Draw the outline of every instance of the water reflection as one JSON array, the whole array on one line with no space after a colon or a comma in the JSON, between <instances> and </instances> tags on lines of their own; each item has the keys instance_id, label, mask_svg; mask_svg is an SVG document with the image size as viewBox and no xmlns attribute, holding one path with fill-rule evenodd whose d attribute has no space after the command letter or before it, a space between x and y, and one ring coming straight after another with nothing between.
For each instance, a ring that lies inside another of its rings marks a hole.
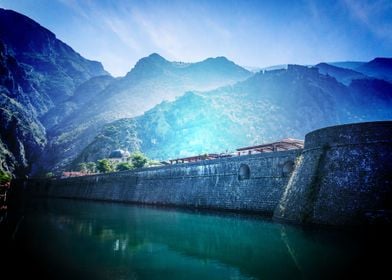
<instances>
[{"instance_id":1,"label":"water reflection","mask_svg":"<svg viewBox=\"0 0 392 280\"><path fill-rule=\"evenodd\" d=\"M295 279L333 278L340 277L352 272L352 267L366 260L367 254L365 241L360 235L347 232L324 230L306 230L299 228L275 223L265 220L235 215L211 214L125 205L65 200L35 201L27 207L24 220L16 236L16 241L21 243L30 256L37 258L43 266L52 268L51 275L56 278L131 279Z\"/></svg>"}]
</instances>

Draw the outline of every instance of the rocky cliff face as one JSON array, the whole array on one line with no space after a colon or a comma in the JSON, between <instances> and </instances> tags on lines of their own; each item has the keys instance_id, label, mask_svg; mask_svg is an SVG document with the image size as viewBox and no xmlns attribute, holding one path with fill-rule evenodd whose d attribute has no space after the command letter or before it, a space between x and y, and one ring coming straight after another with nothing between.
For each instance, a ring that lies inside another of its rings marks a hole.
<instances>
[{"instance_id":1,"label":"rocky cliff face","mask_svg":"<svg viewBox=\"0 0 392 280\"><path fill-rule=\"evenodd\" d=\"M45 129L38 119L39 115L47 108L48 104L45 99L42 99L38 91L36 82L29 74L29 69L18 63L14 56L9 54L4 44L0 43L0 132L0 157L1 169L20 175L27 174L30 160L36 160L46 143L46 136Z\"/></svg>"},{"instance_id":2,"label":"rocky cliff face","mask_svg":"<svg viewBox=\"0 0 392 280\"><path fill-rule=\"evenodd\" d=\"M66 100L72 96L77 86L94 76L107 74L100 63L86 60L68 46L56 38L54 34L30 19L13 11L0 9L0 65L1 69L0 73L1 131L0 156L1 168L19 175L30 173L31 162L36 162L47 142L47 129L53 125L53 119L45 119L46 114L50 111L54 111L58 113L55 119L61 119L63 115L57 109Z\"/></svg>"}]
</instances>

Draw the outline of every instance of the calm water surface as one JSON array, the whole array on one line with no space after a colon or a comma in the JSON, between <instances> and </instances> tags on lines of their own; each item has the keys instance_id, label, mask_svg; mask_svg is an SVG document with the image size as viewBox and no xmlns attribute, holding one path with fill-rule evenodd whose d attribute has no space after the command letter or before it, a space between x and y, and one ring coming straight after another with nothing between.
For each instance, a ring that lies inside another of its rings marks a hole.
<instances>
[{"instance_id":1,"label":"calm water surface","mask_svg":"<svg viewBox=\"0 0 392 280\"><path fill-rule=\"evenodd\" d=\"M8 216L15 221L11 235L3 239L3 255L8 253L8 260L2 263L2 270L7 269L15 275L37 275L42 278L61 279L322 279L335 279L365 273L374 273L384 268L386 264L379 255L380 250L389 251L388 235L384 229L373 232L365 232L358 230L307 229L275 223L268 220L251 216L166 209L119 204L54 199L52 200L37 200L26 204L23 211ZM17 263L18 269L10 268Z\"/></svg>"}]
</instances>

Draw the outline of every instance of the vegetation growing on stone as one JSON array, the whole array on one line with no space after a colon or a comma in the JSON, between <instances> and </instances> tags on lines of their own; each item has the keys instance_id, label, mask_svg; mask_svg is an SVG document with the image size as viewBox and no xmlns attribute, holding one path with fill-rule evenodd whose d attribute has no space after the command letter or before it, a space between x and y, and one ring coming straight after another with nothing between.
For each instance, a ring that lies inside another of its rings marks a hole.
<instances>
[{"instance_id":1,"label":"vegetation growing on stone","mask_svg":"<svg viewBox=\"0 0 392 280\"><path fill-rule=\"evenodd\" d=\"M147 163L148 162L148 158L143 154L140 152L136 152L131 155L131 159L132 165L136 168L140 168L144 167Z\"/></svg>"},{"instance_id":2,"label":"vegetation growing on stone","mask_svg":"<svg viewBox=\"0 0 392 280\"><path fill-rule=\"evenodd\" d=\"M105 173L117 171L123 171L150 166L154 166L159 165L159 161L150 160L142 153L139 151L132 153L129 157L125 157L126 161L117 161L116 159L105 158L97 160L96 162L83 162L78 164L78 171L85 174L90 174L98 172L101 173ZM124 160L124 158L120 159Z\"/></svg>"},{"instance_id":3,"label":"vegetation growing on stone","mask_svg":"<svg viewBox=\"0 0 392 280\"><path fill-rule=\"evenodd\" d=\"M118 164L117 163L116 170L117 171L124 171L131 170L135 168L131 163L127 162L123 162Z\"/></svg>"},{"instance_id":4,"label":"vegetation growing on stone","mask_svg":"<svg viewBox=\"0 0 392 280\"><path fill-rule=\"evenodd\" d=\"M12 178L11 174L0 169L0 185L2 185L6 184L10 182Z\"/></svg>"},{"instance_id":5,"label":"vegetation growing on stone","mask_svg":"<svg viewBox=\"0 0 392 280\"><path fill-rule=\"evenodd\" d=\"M87 162L86 164L86 168L88 173L95 173L96 171L96 163L92 162Z\"/></svg>"},{"instance_id":6,"label":"vegetation growing on stone","mask_svg":"<svg viewBox=\"0 0 392 280\"><path fill-rule=\"evenodd\" d=\"M97 169L96 163L94 162L86 162L88 163L83 162L79 164L78 165L78 171L84 173L95 173Z\"/></svg>"}]
</instances>

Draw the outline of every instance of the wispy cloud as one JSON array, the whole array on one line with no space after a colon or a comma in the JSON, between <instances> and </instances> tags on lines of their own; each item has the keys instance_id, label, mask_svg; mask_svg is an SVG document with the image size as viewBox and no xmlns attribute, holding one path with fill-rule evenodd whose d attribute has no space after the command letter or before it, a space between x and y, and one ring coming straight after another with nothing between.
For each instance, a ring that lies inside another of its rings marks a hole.
<instances>
[{"instance_id":1,"label":"wispy cloud","mask_svg":"<svg viewBox=\"0 0 392 280\"><path fill-rule=\"evenodd\" d=\"M131 25L125 20L123 18L119 18L115 16L103 16L103 21L110 30L126 45L129 49L134 51L139 52L141 51L141 47L135 38L134 38Z\"/></svg>"},{"instance_id":2,"label":"wispy cloud","mask_svg":"<svg viewBox=\"0 0 392 280\"><path fill-rule=\"evenodd\" d=\"M391 21L384 21L384 17L391 17L392 13L392 1L386 0L361 1L351 0L344 0L344 3L348 9L351 15L367 28L367 29L373 33L377 36L385 39L392 40L392 25Z\"/></svg>"},{"instance_id":3,"label":"wispy cloud","mask_svg":"<svg viewBox=\"0 0 392 280\"><path fill-rule=\"evenodd\" d=\"M138 28L146 35L145 39L149 40L153 48L170 59L192 61L206 58L212 55L208 53L214 48L218 49L222 46L230 46L228 41L233 39L232 33L229 28L203 11L197 4L190 7L185 6L175 7L175 12L171 12L166 9L157 9L153 8L149 10L136 8L132 9L132 18L136 23ZM220 41L220 45L215 43ZM221 51L219 55L224 55Z\"/></svg>"},{"instance_id":4,"label":"wispy cloud","mask_svg":"<svg viewBox=\"0 0 392 280\"><path fill-rule=\"evenodd\" d=\"M89 1L82 2L75 0L59 0L59 2L66 6L72 10L73 10L75 14L84 18L85 19L90 21L91 17L89 14L90 12L90 10L86 9L85 5L84 5L81 3L88 4L89 4Z\"/></svg>"},{"instance_id":5,"label":"wispy cloud","mask_svg":"<svg viewBox=\"0 0 392 280\"><path fill-rule=\"evenodd\" d=\"M222 39L227 40L232 39L232 34L228 28L223 26L223 25L218 23L217 21L210 18L206 18L205 21L205 23L208 31L209 30L220 39Z\"/></svg>"},{"instance_id":6,"label":"wispy cloud","mask_svg":"<svg viewBox=\"0 0 392 280\"><path fill-rule=\"evenodd\" d=\"M112 32L132 51L140 51L140 46L133 35L131 22L132 20L130 13L126 7L121 6L104 7L97 4L97 2L87 0L83 1L71 0L59 0L64 4L73 10L77 15L82 17L97 28L102 29L107 29L107 31ZM117 8L121 7L121 9Z\"/></svg>"},{"instance_id":7,"label":"wispy cloud","mask_svg":"<svg viewBox=\"0 0 392 280\"><path fill-rule=\"evenodd\" d=\"M183 41L179 37L179 27L175 28L166 22L162 19L157 19L140 11L140 10L136 8L132 10L132 18L144 34L147 35L152 44L159 50L163 51L164 53L168 54L172 57L176 57L181 49L183 45Z\"/></svg>"}]
</instances>

